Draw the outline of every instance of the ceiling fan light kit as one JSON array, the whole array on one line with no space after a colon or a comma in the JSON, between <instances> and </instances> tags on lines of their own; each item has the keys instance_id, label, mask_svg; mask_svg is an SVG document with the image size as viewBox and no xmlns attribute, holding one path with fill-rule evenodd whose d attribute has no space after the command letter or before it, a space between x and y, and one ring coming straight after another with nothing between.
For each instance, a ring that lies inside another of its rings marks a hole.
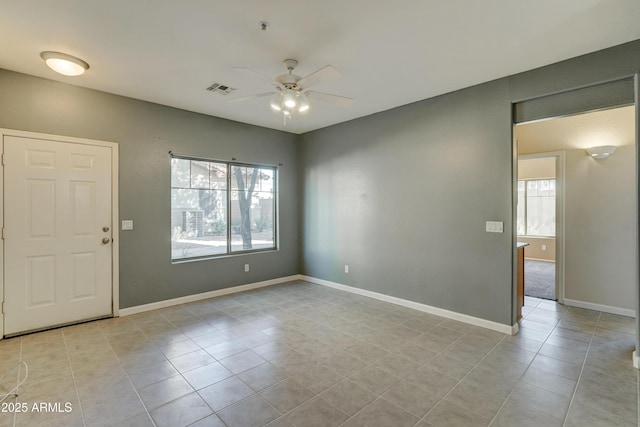
<instances>
[{"instance_id":1,"label":"ceiling fan light kit","mask_svg":"<svg viewBox=\"0 0 640 427\"><path fill-rule=\"evenodd\" d=\"M353 100L349 98L321 92L307 90L312 86L327 80L339 77L340 73L333 67L329 65L322 68L304 77L294 74L293 71L299 63L294 59L287 59L282 62L287 69L288 73L277 76L274 82L260 74L245 68L236 68L236 70L250 74L268 82L276 88L277 92L272 92L253 95L232 99L228 101L240 101L267 96L271 96L269 104L272 110L283 114L284 125L286 125L286 120L291 118L294 113L304 113L310 110L309 98L344 106L349 105Z\"/></svg>"},{"instance_id":2,"label":"ceiling fan light kit","mask_svg":"<svg viewBox=\"0 0 640 427\"><path fill-rule=\"evenodd\" d=\"M296 99L298 94L293 90L291 89L286 89L283 93L282 95L284 106L289 108L293 108L297 105Z\"/></svg>"},{"instance_id":3,"label":"ceiling fan light kit","mask_svg":"<svg viewBox=\"0 0 640 427\"><path fill-rule=\"evenodd\" d=\"M305 95L301 92L298 92L288 89L280 93L276 93L271 97L270 106L276 111L296 111L300 113L308 111L310 107Z\"/></svg>"}]
</instances>

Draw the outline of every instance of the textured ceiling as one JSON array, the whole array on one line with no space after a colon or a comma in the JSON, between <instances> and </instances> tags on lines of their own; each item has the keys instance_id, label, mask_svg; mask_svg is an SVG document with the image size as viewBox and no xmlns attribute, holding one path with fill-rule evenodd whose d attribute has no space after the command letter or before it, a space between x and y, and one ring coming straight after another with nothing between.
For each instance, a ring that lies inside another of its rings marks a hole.
<instances>
[{"instance_id":1,"label":"textured ceiling","mask_svg":"<svg viewBox=\"0 0 640 427\"><path fill-rule=\"evenodd\" d=\"M636 0L551 0L524 1L504 0L393 0L305 0L108 0L0 0L0 68L11 70L251 124L298 133L317 129L633 40L640 39L640 2ZM283 73L282 60L293 57L301 63L295 71L303 76L331 63L343 76L319 85L313 89L355 98L350 107L339 107L316 101L309 112L283 125L282 117L268 109L268 97L230 104L227 99L270 91L271 87L260 79L233 70L243 66L270 77ZM84 76L72 78L60 76L47 69L38 54L47 49L79 56L92 66ZM204 90L215 81L237 89L232 95L222 96ZM268 31L260 31L259 21L269 21Z\"/></svg>"}]
</instances>

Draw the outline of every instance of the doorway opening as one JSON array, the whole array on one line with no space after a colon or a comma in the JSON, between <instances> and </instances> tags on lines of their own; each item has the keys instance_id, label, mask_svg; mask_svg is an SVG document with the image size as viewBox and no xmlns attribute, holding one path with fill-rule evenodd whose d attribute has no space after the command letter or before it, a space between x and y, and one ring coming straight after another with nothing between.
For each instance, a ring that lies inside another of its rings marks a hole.
<instances>
[{"instance_id":1,"label":"doorway opening","mask_svg":"<svg viewBox=\"0 0 640 427\"><path fill-rule=\"evenodd\" d=\"M524 256L531 261L555 262L555 268L537 263L537 267L546 267L547 281L554 273L555 297L533 295L537 298L555 299L562 304L628 316L635 316L634 298L637 269L637 234L635 118L635 105L628 105L560 117L517 124L514 129L518 159L518 202L518 241L528 238ZM612 145L616 149L609 157L598 159L590 154L587 149ZM528 273L535 276L534 263L529 263L529 269L525 264L525 293ZM555 167L547 165L546 171L540 172L542 162L549 160L555 163ZM555 203L555 231L550 223ZM535 162L540 162L537 166L538 172L530 172ZM522 212L528 204L535 209ZM551 172L555 168L555 177Z\"/></svg>"},{"instance_id":2,"label":"doorway opening","mask_svg":"<svg viewBox=\"0 0 640 427\"><path fill-rule=\"evenodd\" d=\"M0 147L3 157L0 179L0 194L3 205L0 216L3 227L3 241L0 247L1 270L0 299L4 308L0 320L0 338L18 335L99 318L117 316L119 304L118 275L118 232L115 226L118 222L118 175L117 171L118 147L115 143L5 129L0 129Z\"/></svg>"},{"instance_id":3,"label":"doorway opening","mask_svg":"<svg viewBox=\"0 0 640 427\"><path fill-rule=\"evenodd\" d=\"M520 156L518 160L518 177L517 186L518 190L516 224L517 238L518 242L528 244L524 248L524 296L550 300L558 300L557 263L556 237L558 229L556 218L563 216L560 210L562 191L558 191L558 184L562 184L562 179L558 179L558 175L563 176L557 172L561 166L563 159L561 152Z\"/></svg>"}]
</instances>

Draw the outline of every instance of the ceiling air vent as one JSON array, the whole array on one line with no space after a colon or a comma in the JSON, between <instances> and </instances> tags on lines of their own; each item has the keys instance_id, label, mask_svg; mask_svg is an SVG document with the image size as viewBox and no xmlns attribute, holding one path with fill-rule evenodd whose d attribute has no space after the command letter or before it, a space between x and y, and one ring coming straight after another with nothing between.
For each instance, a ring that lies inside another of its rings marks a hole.
<instances>
[{"instance_id":1,"label":"ceiling air vent","mask_svg":"<svg viewBox=\"0 0 640 427\"><path fill-rule=\"evenodd\" d=\"M235 91L236 89L220 83L214 83L205 89L208 91L216 93L225 96Z\"/></svg>"}]
</instances>

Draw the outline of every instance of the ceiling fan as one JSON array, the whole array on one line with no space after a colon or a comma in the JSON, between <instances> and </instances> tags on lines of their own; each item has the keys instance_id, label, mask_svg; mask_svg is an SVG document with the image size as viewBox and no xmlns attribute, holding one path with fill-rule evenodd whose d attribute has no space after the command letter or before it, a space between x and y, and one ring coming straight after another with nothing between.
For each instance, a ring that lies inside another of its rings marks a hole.
<instances>
[{"instance_id":1,"label":"ceiling fan","mask_svg":"<svg viewBox=\"0 0 640 427\"><path fill-rule=\"evenodd\" d=\"M309 90L309 88L322 82L339 77L341 73L330 64L304 77L294 74L293 71L299 63L294 59L287 59L282 62L289 72L278 76L274 80L247 68L235 68L236 71L242 72L259 78L270 83L277 90L228 100L231 102L235 102L271 96L270 105L273 110L283 113L284 124L286 125L286 120L291 118L294 112L303 113L310 109L309 100L316 100L331 103L342 106L349 106L354 100L347 97Z\"/></svg>"}]
</instances>

